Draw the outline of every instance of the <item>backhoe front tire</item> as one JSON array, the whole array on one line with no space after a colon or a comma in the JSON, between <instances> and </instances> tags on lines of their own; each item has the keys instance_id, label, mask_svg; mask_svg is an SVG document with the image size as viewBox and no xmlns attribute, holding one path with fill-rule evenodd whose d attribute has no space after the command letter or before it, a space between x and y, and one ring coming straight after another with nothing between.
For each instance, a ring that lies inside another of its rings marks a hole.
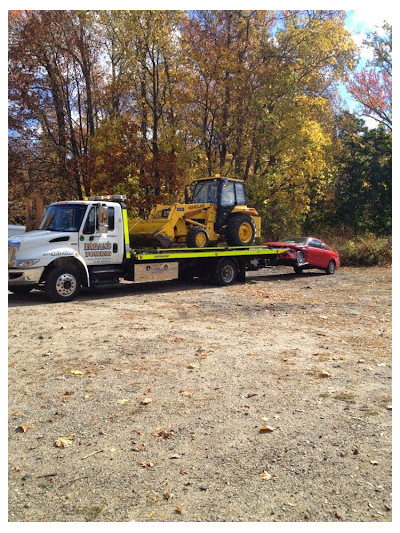
<instances>
[{"instance_id":1,"label":"backhoe front tire","mask_svg":"<svg viewBox=\"0 0 400 533\"><path fill-rule=\"evenodd\" d=\"M226 239L229 246L249 246L255 243L254 242L256 237L256 227L254 222L249 215L241 214L235 214L227 221Z\"/></svg>"},{"instance_id":2,"label":"backhoe front tire","mask_svg":"<svg viewBox=\"0 0 400 533\"><path fill-rule=\"evenodd\" d=\"M73 300L79 293L81 289L81 280L78 272L74 268L65 266L65 267L60 266L53 269L48 273L45 283L45 291L48 298L54 302L67 302Z\"/></svg>"},{"instance_id":3,"label":"backhoe front tire","mask_svg":"<svg viewBox=\"0 0 400 533\"><path fill-rule=\"evenodd\" d=\"M188 231L186 241L187 247L192 248L204 248L208 246L209 242L209 238L208 233L204 227L198 226L194 226Z\"/></svg>"}]
</instances>

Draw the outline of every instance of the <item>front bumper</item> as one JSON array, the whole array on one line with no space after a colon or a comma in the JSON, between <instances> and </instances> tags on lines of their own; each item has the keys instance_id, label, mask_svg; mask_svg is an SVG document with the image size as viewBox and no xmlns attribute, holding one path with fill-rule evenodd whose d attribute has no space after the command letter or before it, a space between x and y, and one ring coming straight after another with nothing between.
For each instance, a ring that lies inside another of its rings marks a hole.
<instances>
[{"instance_id":1,"label":"front bumper","mask_svg":"<svg viewBox=\"0 0 400 533\"><path fill-rule=\"evenodd\" d=\"M24 286L31 285L33 286L38 284L43 273L45 267L39 267L35 268L28 269L8 268L8 286Z\"/></svg>"}]
</instances>

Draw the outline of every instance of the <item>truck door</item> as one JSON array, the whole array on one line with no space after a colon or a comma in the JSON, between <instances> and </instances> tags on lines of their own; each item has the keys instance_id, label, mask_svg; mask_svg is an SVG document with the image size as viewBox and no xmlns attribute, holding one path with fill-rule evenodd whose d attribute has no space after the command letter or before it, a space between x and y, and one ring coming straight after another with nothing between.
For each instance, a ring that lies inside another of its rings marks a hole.
<instances>
[{"instance_id":1,"label":"truck door","mask_svg":"<svg viewBox=\"0 0 400 533\"><path fill-rule=\"evenodd\" d=\"M124 250L123 229L121 208L118 205L114 206L108 206L108 229L107 233L100 233L98 226L97 205L92 205L89 209L85 220L82 226L79 237L79 247L80 253L85 259L87 265L115 264L119 264L123 261Z\"/></svg>"}]
</instances>

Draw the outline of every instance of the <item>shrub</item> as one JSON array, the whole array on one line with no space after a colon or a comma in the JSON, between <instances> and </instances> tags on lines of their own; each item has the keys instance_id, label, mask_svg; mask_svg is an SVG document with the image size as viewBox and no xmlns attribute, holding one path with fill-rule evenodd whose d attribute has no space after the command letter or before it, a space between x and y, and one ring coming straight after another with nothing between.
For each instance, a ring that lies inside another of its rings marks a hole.
<instances>
[{"instance_id":1,"label":"shrub","mask_svg":"<svg viewBox=\"0 0 400 533\"><path fill-rule=\"evenodd\" d=\"M337 250L340 254L342 266L377 266L390 265L392 261L392 241L391 237L379 237L373 234L368 234L364 235L354 236L352 238L346 239L342 237L332 238L329 242L333 248Z\"/></svg>"}]
</instances>

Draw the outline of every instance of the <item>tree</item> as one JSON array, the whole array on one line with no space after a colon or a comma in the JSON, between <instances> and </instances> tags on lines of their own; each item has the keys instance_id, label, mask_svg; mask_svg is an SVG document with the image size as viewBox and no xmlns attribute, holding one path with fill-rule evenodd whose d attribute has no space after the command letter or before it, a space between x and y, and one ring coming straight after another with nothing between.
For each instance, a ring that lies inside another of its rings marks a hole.
<instances>
[{"instance_id":1,"label":"tree","mask_svg":"<svg viewBox=\"0 0 400 533\"><path fill-rule=\"evenodd\" d=\"M336 210L338 223L353 229L357 233L373 232L377 234L387 235L391 233L392 212L391 208L392 192L392 137L383 126L371 130L367 129L363 123L355 118L343 117L339 125L339 138L342 145L336 184Z\"/></svg>"},{"instance_id":2,"label":"tree","mask_svg":"<svg viewBox=\"0 0 400 533\"><path fill-rule=\"evenodd\" d=\"M353 97L361 106L361 115L372 118L383 125L388 129L392 131L392 27L387 23L385 23L382 28L386 32L383 36L377 32L372 32L364 42L373 51L373 59L367 63L367 66L360 71L355 73L348 85L348 90Z\"/></svg>"}]
</instances>

